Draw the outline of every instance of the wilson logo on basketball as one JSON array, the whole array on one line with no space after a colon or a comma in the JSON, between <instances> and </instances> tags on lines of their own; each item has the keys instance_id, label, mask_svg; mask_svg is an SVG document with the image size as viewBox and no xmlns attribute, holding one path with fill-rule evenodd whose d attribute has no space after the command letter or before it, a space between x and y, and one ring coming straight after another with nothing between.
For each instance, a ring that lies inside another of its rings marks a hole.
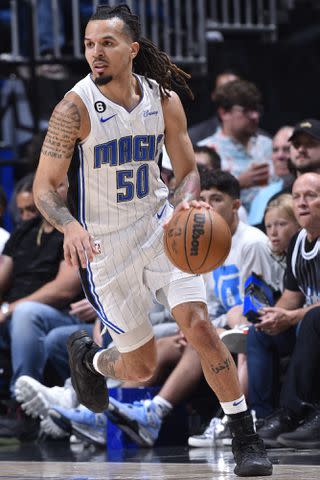
<instances>
[{"instance_id":1,"label":"wilson logo on basketball","mask_svg":"<svg viewBox=\"0 0 320 480\"><path fill-rule=\"evenodd\" d=\"M196 256L198 255L199 245L199 237L204 234L204 227L206 219L205 214L198 213L194 215L194 222L192 228L192 233L191 248L190 255L192 256Z\"/></svg>"}]
</instances>

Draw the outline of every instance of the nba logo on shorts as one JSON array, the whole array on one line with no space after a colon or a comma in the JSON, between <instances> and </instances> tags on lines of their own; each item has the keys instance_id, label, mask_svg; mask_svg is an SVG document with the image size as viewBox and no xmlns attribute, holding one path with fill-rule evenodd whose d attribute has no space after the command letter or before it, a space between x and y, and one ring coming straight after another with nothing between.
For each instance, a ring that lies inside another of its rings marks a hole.
<instances>
[{"instance_id":1,"label":"nba logo on shorts","mask_svg":"<svg viewBox=\"0 0 320 480\"><path fill-rule=\"evenodd\" d=\"M94 245L99 255L100 254L102 253L101 243L101 240L96 240L95 238L94 243Z\"/></svg>"}]
</instances>

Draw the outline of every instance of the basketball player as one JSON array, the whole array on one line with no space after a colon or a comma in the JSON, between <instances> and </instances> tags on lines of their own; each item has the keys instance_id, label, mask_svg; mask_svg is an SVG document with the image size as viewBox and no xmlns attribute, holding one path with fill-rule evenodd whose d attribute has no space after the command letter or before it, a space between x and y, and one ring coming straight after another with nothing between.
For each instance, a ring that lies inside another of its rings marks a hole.
<instances>
[{"instance_id":1,"label":"basketball player","mask_svg":"<svg viewBox=\"0 0 320 480\"><path fill-rule=\"evenodd\" d=\"M113 339L117 348L102 351L82 330L69 338L68 345L73 384L81 403L97 412L107 409L108 399L105 376L127 380L145 381L150 377L156 365L156 352L152 329L147 316L152 295L168 306L188 341L199 353L205 376L220 400L222 408L230 418L236 464L235 472L239 475L269 475L273 472L262 442L254 431L252 419L238 383L236 369L231 357L208 320L205 291L202 277L186 274L174 268L164 254L162 243L163 225L173 213L167 199L168 192L159 175L158 158L164 142L171 160L177 185L174 196L175 211L208 204L198 201L200 187L191 144L187 132L185 115L179 98L171 89L171 84L178 84L190 92L186 84L187 75L170 62L169 58L149 41L140 37L139 20L125 4L113 8L101 5L88 22L85 33L85 55L92 72L75 86L56 107L51 117L35 180L35 197L38 208L49 221L64 234L64 252L67 263L79 267L86 293ZM56 187L68 170L70 181L70 211L55 193ZM72 158L75 145L79 158Z\"/></svg>"}]
</instances>

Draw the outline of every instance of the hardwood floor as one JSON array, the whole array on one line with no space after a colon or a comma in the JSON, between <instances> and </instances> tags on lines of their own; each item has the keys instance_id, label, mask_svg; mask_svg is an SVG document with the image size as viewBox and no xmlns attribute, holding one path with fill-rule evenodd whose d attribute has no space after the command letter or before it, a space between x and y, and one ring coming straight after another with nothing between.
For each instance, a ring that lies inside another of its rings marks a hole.
<instances>
[{"instance_id":1,"label":"hardwood floor","mask_svg":"<svg viewBox=\"0 0 320 480\"><path fill-rule=\"evenodd\" d=\"M232 480L238 479L233 472L234 464L230 448L218 449L189 449L185 447L174 447L147 449L113 450L106 451L84 446L82 444L70 446L67 442L45 442L41 443L14 445L0 445L0 480L36 480L40 479L57 480ZM318 480L320 476L320 450L314 450L296 451L292 449L269 450L269 456L274 465L274 473L271 480ZM266 477L250 477L260 480Z\"/></svg>"},{"instance_id":2,"label":"hardwood floor","mask_svg":"<svg viewBox=\"0 0 320 480\"><path fill-rule=\"evenodd\" d=\"M82 463L60 462L0 462L0 479L13 479L34 480L38 479L61 480L160 480L214 480L226 480L238 478L233 473L233 469L232 465L205 464L176 464L164 463L160 464L138 463L96 463L86 462ZM309 466L275 465L272 480L319 480L319 466ZM258 480L266 477L253 477Z\"/></svg>"}]
</instances>

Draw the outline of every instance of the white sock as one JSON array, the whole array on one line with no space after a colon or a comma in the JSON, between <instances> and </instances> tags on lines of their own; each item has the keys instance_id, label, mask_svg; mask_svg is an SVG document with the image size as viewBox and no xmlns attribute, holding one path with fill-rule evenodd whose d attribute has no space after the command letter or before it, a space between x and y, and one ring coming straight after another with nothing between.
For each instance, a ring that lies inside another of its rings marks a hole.
<instances>
[{"instance_id":1,"label":"white sock","mask_svg":"<svg viewBox=\"0 0 320 480\"><path fill-rule=\"evenodd\" d=\"M228 402L220 402L221 407L226 415L230 415L239 413L243 412L247 410L247 406L246 402L245 397L243 394L241 397L232 401Z\"/></svg>"},{"instance_id":2,"label":"white sock","mask_svg":"<svg viewBox=\"0 0 320 480\"><path fill-rule=\"evenodd\" d=\"M101 349L95 354L92 361L94 369L99 373L104 376L105 376L99 369L97 365L98 365L98 359L101 354L105 351L105 349Z\"/></svg>"},{"instance_id":3,"label":"white sock","mask_svg":"<svg viewBox=\"0 0 320 480\"><path fill-rule=\"evenodd\" d=\"M173 408L172 404L162 397L158 395L156 395L152 400L156 406L156 412L158 416L162 419L168 415Z\"/></svg>"}]
</instances>

